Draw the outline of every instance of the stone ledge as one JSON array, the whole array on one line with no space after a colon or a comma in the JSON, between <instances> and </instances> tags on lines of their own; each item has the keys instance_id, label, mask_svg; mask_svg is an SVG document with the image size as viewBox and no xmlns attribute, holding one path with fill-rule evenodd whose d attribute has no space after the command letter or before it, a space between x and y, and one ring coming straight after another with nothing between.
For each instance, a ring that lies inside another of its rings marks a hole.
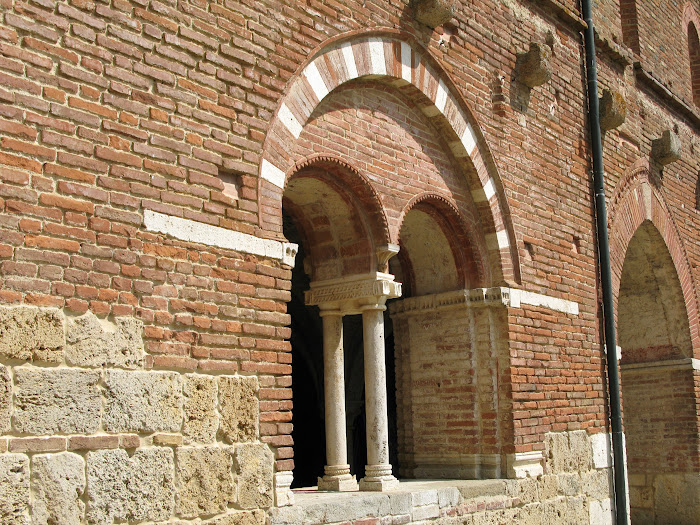
<instances>
[{"instance_id":1,"label":"stone ledge","mask_svg":"<svg viewBox=\"0 0 700 525\"><path fill-rule=\"evenodd\" d=\"M401 482L397 489L382 493L357 492L347 493L339 493L319 491L315 488L294 489L295 505L286 507L273 509L270 516L270 525L300 525L304 523L325 523L346 522L370 518L379 518L411 516L414 521L434 518L452 511L459 506L461 513L471 513L487 509L505 508L518 504L519 500L510 495L509 480L462 480L436 481L408 480Z\"/></svg>"}]
</instances>

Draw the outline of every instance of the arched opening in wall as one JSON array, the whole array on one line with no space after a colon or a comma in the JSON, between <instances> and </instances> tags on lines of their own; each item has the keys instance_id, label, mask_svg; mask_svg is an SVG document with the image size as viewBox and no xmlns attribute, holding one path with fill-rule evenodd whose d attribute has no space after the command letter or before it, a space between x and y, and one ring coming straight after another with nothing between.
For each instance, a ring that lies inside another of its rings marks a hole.
<instances>
[{"instance_id":1,"label":"arched opening in wall","mask_svg":"<svg viewBox=\"0 0 700 525\"><path fill-rule=\"evenodd\" d=\"M288 182L284 195L284 234L289 241L300 245L292 275L291 301L287 304L291 322L293 415L294 468L292 488L315 486L323 475L327 459L326 411L324 377L324 305L309 304L305 294L314 284L342 282L348 276L365 275L377 268L374 259L374 244L368 223L371 213L367 213L357 196L342 181L337 172L317 166L309 166L298 171ZM347 436L347 458L351 473L361 479L367 460L365 429L365 401L362 321L360 315L342 315L342 346L344 350L344 387Z\"/></svg>"},{"instance_id":2,"label":"arched opening in wall","mask_svg":"<svg viewBox=\"0 0 700 525\"><path fill-rule=\"evenodd\" d=\"M669 516L676 516L685 512L681 494L669 495L684 484L684 476L699 470L691 458L697 458L697 435L695 407L688 401L693 389L692 350L688 317L681 285L670 253L660 233L650 221L644 221L630 241L623 264L618 303L618 328L621 351L621 389L630 485L630 504L633 523L659 523Z\"/></svg>"},{"instance_id":3,"label":"arched opening in wall","mask_svg":"<svg viewBox=\"0 0 700 525\"><path fill-rule=\"evenodd\" d=\"M623 42L636 53L640 53L640 46L638 30L638 20L636 0L620 0L620 14Z\"/></svg>"},{"instance_id":4,"label":"arched opening in wall","mask_svg":"<svg viewBox=\"0 0 700 525\"><path fill-rule=\"evenodd\" d=\"M400 232L400 252L390 263L390 271L404 282L404 295L390 306L395 336L398 436L400 472L404 478L455 479L489 478L501 476L499 448L503 440L497 419L485 415L499 414L497 396L492 387L493 350L491 331L497 316L490 308L471 308L465 300L470 290L479 284L465 230L455 210L438 198L430 197L418 202L405 213Z\"/></svg>"},{"instance_id":5,"label":"arched opening in wall","mask_svg":"<svg viewBox=\"0 0 700 525\"><path fill-rule=\"evenodd\" d=\"M694 23L692 21L688 26L688 41L691 75L692 91L693 101L695 105L700 106L700 43L697 29Z\"/></svg>"}]
</instances>

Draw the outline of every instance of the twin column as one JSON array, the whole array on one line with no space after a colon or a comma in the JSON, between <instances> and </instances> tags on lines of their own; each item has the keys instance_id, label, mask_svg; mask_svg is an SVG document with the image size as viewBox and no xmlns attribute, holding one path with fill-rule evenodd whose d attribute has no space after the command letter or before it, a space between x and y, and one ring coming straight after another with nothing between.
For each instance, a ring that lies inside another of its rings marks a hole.
<instances>
[{"instance_id":1,"label":"twin column","mask_svg":"<svg viewBox=\"0 0 700 525\"><path fill-rule=\"evenodd\" d=\"M359 489L369 491L385 491L396 487L399 482L392 474L392 467L389 461L387 396L386 379L383 304L362 306L364 349L367 452L368 464L365 468L365 477L360 481ZM347 441L345 407L344 362L342 315L340 310L322 310L323 332L326 444L327 464L324 468L324 476L318 480L319 490L347 491L358 490L358 485L347 463Z\"/></svg>"}]
</instances>

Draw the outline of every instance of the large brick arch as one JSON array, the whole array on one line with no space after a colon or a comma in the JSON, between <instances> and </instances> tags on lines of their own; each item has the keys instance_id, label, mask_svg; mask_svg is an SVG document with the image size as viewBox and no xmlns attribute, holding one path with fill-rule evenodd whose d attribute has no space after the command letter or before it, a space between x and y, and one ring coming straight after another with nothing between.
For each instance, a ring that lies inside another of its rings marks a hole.
<instances>
[{"instance_id":1,"label":"large brick arch","mask_svg":"<svg viewBox=\"0 0 700 525\"><path fill-rule=\"evenodd\" d=\"M658 231L668 248L680 282L689 322L692 346L695 357L700 354L700 329L698 317L698 301L693 282L691 267L676 226L661 193L657 188L647 160L641 159L631 166L620 180L612 196L609 216L611 265L613 286L616 304L619 297L622 270L629 243L643 222L650 221Z\"/></svg>"},{"instance_id":2,"label":"large brick arch","mask_svg":"<svg viewBox=\"0 0 700 525\"><path fill-rule=\"evenodd\" d=\"M486 240L493 284L518 282L520 278L518 258L506 198L492 156L476 121L459 92L434 58L406 34L390 30L339 37L330 41L317 50L290 81L285 94L270 125L265 141L259 170L260 226L267 231L281 233L281 200L285 181L296 161L290 153L314 110L329 93L343 84L359 78L385 78L397 87L412 87L425 98L424 113L435 121L437 129L444 130L444 137L456 159L470 159L478 178L470 186L472 198L480 214L481 226Z\"/></svg>"}]
</instances>

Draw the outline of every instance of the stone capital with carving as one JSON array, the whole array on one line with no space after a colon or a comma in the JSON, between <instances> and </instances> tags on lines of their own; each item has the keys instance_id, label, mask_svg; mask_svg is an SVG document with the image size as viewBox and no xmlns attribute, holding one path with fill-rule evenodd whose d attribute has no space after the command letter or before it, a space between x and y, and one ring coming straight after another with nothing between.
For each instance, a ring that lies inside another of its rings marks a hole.
<instances>
[{"instance_id":1,"label":"stone capital with carving","mask_svg":"<svg viewBox=\"0 0 700 525\"><path fill-rule=\"evenodd\" d=\"M395 282L393 275L377 272L372 274L358 275L337 279L316 282L312 282L310 290L305 292L306 304L311 305L318 305L322 311L329 310L339 310L345 315L357 314L366 309L371 308L383 309L387 299L401 297L401 283Z\"/></svg>"}]
</instances>

